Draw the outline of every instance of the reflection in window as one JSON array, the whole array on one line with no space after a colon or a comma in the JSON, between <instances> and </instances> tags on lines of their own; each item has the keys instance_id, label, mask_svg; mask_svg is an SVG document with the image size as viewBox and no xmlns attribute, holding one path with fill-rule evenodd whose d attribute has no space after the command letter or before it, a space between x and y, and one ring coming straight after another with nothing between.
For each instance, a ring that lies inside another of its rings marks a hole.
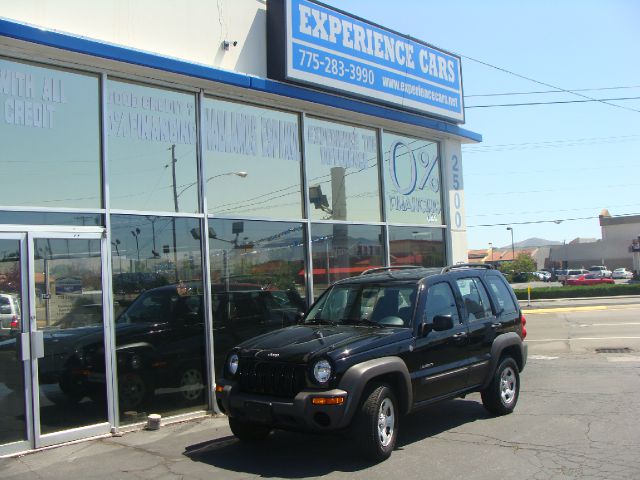
<instances>
[{"instance_id":1,"label":"reflection in window","mask_svg":"<svg viewBox=\"0 0 640 480\"><path fill-rule=\"evenodd\" d=\"M318 219L380 221L380 203L378 173L377 137L376 131L307 117L305 121L305 156L309 190L309 218Z\"/></svg>"},{"instance_id":2,"label":"reflection in window","mask_svg":"<svg viewBox=\"0 0 640 480\"><path fill-rule=\"evenodd\" d=\"M202 117L204 142L203 149L206 168L207 198L209 213L225 216L250 215L256 217L283 218L302 218L299 126L297 115L258 107L210 99L205 99Z\"/></svg>"},{"instance_id":3,"label":"reflection in window","mask_svg":"<svg viewBox=\"0 0 640 480\"><path fill-rule=\"evenodd\" d=\"M383 174L385 189L385 200L386 220L392 222L439 226L443 223L441 194L440 161L438 154L438 144L434 141L423 140L389 133L383 133L382 138L383 160Z\"/></svg>"},{"instance_id":4,"label":"reflection in window","mask_svg":"<svg viewBox=\"0 0 640 480\"><path fill-rule=\"evenodd\" d=\"M109 175L111 208L133 210L184 212L194 213L198 211L195 102L194 95L157 88L148 87L126 82L109 80L107 84L107 118Z\"/></svg>"},{"instance_id":5,"label":"reflection in window","mask_svg":"<svg viewBox=\"0 0 640 480\"><path fill-rule=\"evenodd\" d=\"M385 264L383 250L381 226L334 224L312 224L311 229L314 287L314 298L316 298L332 283L343 278L358 275L368 268L383 266Z\"/></svg>"},{"instance_id":6,"label":"reflection in window","mask_svg":"<svg viewBox=\"0 0 640 480\"><path fill-rule=\"evenodd\" d=\"M122 423L129 423L143 420L144 412L152 411L165 414L174 414L205 407L206 371L204 316L200 222L196 219L153 216L116 215L111 217L112 233L111 243L114 301L119 404Z\"/></svg>"},{"instance_id":7,"label":"reflection in window","mask_svg":"<svg viewBox=\"0 0 640 480\"><path fill-rule=\"evenodd\" d=\"M306 310L305 293L303 225L298 223L255 221L244 221L212 219L209 223L214 348L216 371L220 373L227 352L242 341L268 331L294 324L300 314Z\"/></svg>"},{"instance_id":8,"label":"reflection in window","mask_svg":"<svg viewBox=\"0 0 640 480\"><path fill-rule=\"evenodd\" d=\"M50 212L16 211L5 211L0 213L0 224L31 225L58 225L81 226L104 226L104 216L99 214L83 214L76 212L72 213Z\"/></svg>"},{"instance_id":9,"label":"reflection in window","mask_svg":"<svg viewBox=\"0 0 640 480\"><path fill-rule=\"evenodd\" d=\"M101 208L101 192L99 83L97 76L72 73L61 69L44 68L24 63L0 60L3 81L0 87L0 102L3 112L0 116L0 137L2 141L0 164L3 180L0 192L0 205L15 206L24 206L86 208Z\"/></svg>"},{"instance_id":10,"label":"reflection in window","mask_svg":"<svg viewBox=\"0 0 640 480\"><path fill-rule=\"evenodd\" d=\"M391 265L414 265L426 267L442 267L446 265L444 242L444 230L440 228L396 227L391 226L389 229L389 242L391 261Z\"/></svg>"}]
</instances>

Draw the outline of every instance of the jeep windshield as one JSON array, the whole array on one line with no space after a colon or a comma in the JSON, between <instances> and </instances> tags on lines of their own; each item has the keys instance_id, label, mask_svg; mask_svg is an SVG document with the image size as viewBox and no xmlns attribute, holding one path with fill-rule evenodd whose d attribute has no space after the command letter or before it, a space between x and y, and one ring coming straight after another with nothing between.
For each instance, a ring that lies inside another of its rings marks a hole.
<instances>
[{"instance_id":1,"label":"jeep windshield","mask_svg":"<svg viewBox=\"0 0 640 480\"><path fill-rule=\"evenodd\" d=\"M417 284L368 284L358 283L350 284L336 285L324 294L312 308L304 320L304 324L329 324L333 325L346 324L380 327L410 327L414 310L417 288Z\"/></svg>"}]
</instances>

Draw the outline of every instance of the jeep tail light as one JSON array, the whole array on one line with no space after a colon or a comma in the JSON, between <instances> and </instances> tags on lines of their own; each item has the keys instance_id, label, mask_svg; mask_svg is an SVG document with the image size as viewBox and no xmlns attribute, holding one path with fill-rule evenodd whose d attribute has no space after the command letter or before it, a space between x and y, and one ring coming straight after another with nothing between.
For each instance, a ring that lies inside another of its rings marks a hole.
<instances>
[{"instance_id":1,"label":"jeep tail light","mask_svg":"<svg viewBox=\"0 0 640 480\"><path fill-rule=\"evenodd\" d=\"M527 334L526 327L526 320L525 316L521 314L521 319L522 335L522 339L525 339Z\"/></svg>"},{"instance_id":2,"label":"jeep tail light","mask_svg":"<svg viewBox=\"0 0 640 480\"><path fill-rule=\"evenodd\" d=\"M12 318L10 325L10 328L13 329L17 329L19 326L18 318L15 314Z\"/></svg>"}]
</instances>

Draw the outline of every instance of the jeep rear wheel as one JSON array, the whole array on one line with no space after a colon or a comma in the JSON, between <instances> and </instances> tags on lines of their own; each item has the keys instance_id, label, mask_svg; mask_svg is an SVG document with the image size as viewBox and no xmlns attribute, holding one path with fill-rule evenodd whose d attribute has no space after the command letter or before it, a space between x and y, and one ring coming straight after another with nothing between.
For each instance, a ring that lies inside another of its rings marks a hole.
<instances>
[{"instance_id":1,"label":"jeep rear wheel","mask_svg":"<svg viewBox=\"0 0 640 480\"><path fill-rule=\"evenodd\" d=\"M246 442L257 442L265 440L268 436L271 430L267 425L257 423L243 420L233 417L228 417L229 425L232 432L239 440Z\"/></svg>"},{"instance_id":2,"label":"jeep rear wheel","mask_svg":"<svg viewBox=\"0 0 640 480\"><path fill-rule=\"evenodd\" d=\"M503 415L511 413L515 408L519 395L520 383L518 366L514 359L510 357L506 357L500 363L494 373L493 378L488 387L481 392L481 395L484 407L490 412L496 415Z\"/></svg>"},{"instance_id":3,"label":"jeep rear wheel","mask_svg":"<svg viewBox=\"0 0 640 480\"><path fill-rule=\"evenodd\" d=\"M361 443L364 456L370 460L378 462L388 459L395 447L398 433L399 421L399 410L395 395L387 385L378 385L369 390L356 419L356 432L358 439Z\"/></svg>"}]
</instances>

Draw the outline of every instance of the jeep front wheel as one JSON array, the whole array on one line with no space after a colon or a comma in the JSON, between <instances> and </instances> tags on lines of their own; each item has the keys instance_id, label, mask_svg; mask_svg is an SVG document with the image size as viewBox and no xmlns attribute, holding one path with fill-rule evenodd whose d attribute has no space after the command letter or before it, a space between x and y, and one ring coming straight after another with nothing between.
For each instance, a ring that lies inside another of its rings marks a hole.
<instances>
[{"instance_id":1,"label":"jeep front wheel","mask_svg":"<svg viewBox=\"0 0 640 480\"><path fill-rule=\"evenodd\" d=\"M265 440L268 436L271 430L268 426L254 422L242 420L234 417L228 417L229 425L232 432L239 440L246 442L257 442Z\"/></svg>"},{"instance_id":2,"label":"jeep front wheel","mask_svg":"<svg viewBox=\"0 0 640 480\"><path fill-rule=\"evenodd\" d=\"M481 392L481 396L484 407L490 412L496 415L503 415L511 413L514 409L518 400L520 384L518 366L512 357L506 357L500 363L493 375L493 378L488 387Z\"/></svg>"},{"instance_id":3,"label":"jeep front wheel","mask_svg":"<svg viewBox=\"0 0 640 480\"><path fill-rule=\"evenodd\" d=\"M370 460L378 462L388 459L395 447L399 424L399 410L395 395L389 387L384 385L380 385L370 390L361 407L357 420L357 435L362 444L363 454Z\"/></svg>"}]
</instances>

